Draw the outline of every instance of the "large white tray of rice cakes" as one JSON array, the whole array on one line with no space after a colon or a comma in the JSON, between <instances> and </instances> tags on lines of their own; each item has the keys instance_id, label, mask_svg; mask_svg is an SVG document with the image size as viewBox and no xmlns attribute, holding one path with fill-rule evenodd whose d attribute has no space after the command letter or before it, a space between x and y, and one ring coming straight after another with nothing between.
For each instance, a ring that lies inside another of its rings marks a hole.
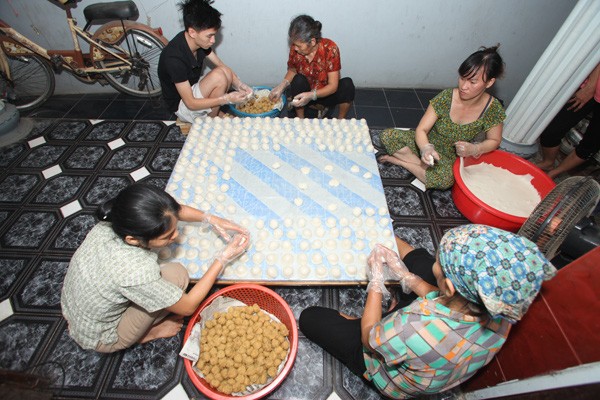
<instances>
[{"instance_id":1,"label":"large white tray of rice cakes","mask_svg":"<svg viewBox=\"0 0 600 400\"><path fill-rule=\"evenodd\" d=\"M179 202L231 220L246 227L250 231L252 244L246 253L225 269L219 281L224 282L248 281L275 284L338 284L366 282L366 260L375 243L381 243L396 250L392 226L367 124L364 120L351 120L267 118L236 118L200 118L193 124L166 188ZM158 252L160 262L179 261L187 268L192 279L200 279L224 243L206 224L180 222L180 235L176 243Z\"/></svg>"}]
</instances>

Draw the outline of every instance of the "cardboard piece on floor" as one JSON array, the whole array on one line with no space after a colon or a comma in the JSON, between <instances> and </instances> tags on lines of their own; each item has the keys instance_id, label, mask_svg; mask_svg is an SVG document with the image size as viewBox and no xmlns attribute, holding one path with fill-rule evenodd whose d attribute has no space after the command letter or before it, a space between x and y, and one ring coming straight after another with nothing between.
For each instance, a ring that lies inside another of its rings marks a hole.
<instances>
[{"instance_id":1,"label":"cardboard piece on floor","mask_svg":"<svg viewBox=\"0 0 600 400\"><path fill-rule=\"evenodd\" d=\"M411 183L411 184L419 189L424 192L426 191L426 187L425 186L422 182L415 178Z\"/></svg>"}]
</instances>

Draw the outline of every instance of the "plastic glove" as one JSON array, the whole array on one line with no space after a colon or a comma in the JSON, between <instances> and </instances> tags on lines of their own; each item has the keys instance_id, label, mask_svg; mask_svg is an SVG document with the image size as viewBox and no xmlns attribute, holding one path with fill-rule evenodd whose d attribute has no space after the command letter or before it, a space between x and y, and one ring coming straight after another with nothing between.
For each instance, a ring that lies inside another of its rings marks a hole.
<instances>
[{"instance_id":1,"label":"plastic glove","mask_svg":"<svg viewBox=\"0 0 600 400\"><path fill-rule=\"evenodd\" d=\"M284 79L281 83L271 90L270 95L269 93L269 98L271 101L275 101L279 99L287 87L290 86L290 82L288 80Z\"/></svg>"},{"instance_id":2,"label":"plastic glove","mask_svg":"<svg viewBox=\"0 0 600 400\"><path fill-rule=\"evenodd\" d=\"M238 104L243 102L247 99L247 95L245 93L238 91L234 91L221 96L221 103L222 105L229 104Z\"/></svg>"},{"instance_id":3,"label":"plastic glove","mask_svg":"<svg viewBox=\"0 0 600 400\"><path fill-rule=\"evenodd\" d=\"M421 161L430 166L434 166L434 160L440 160L440 156L439 155L435 150L434 145L430 143L426 144L421 150Z\"/></svg>"},{"instance_id":4,"label":"plastic glove","mask_svg":"<svg viewBox=\"0 0 600 400\"><path fill-rule=\"evenodd\" d=\"M220 274L224 269L229 263L237 258L246 251L250 243L250 240L248 235L238 233L234 235L231 241L222 249L215 255L215 261L219 261L222 266Z\"/></svg>"},{"instance_id":5,"label":"plastic glove","mask_svg":"<svg viewBox=\"0 0 600 400\"><path fill-rule=\"evenodd\" d=\"M250 98L253 95L254 91L251 87L241 81L237 80L239 81L232 85L236 91L240 92L245 94L246 98Z\"/></svg>"},{"instance_id":6,"label":"plastic glove","mask_svg":"<svg viewBox=\"0 0 600 400\"><path fill-rule=\"evenodd\" d=\"M312 101L316 100L315 91L308 91L310 92L305 92L297 94L293 99L291 103L292 106L297 107L302 107L306 105L311 101Z\"/></svg>"},{"instance_id":7,"label":"plastic glove","mask_svg":"<svg viewBox=\"0 0 600 400\"><path fill-rule=\"evenodd\" d=\"M207 213L205 213L202 221L207 222L217 233L220 236L227 242L231 241L231 237L228 231L231 231L248 236L249 234L246 228L244 228L233 222Z\"/></svg>"},{"instance_id":8,"label":"plastic glove","mask_svg":"<svg viewBox=\"0 0 600 400\"><path fill-rule=\"evenodd\" d=\"M388 268L388 270L392 276L400 282L403 292L407 294L412 292L414 286L421 278L410 272L407 268L405 264L400 258L396 252L380 244L377 244L374 249L384 261Z\"/></svg>"},{"instance_id":9,"label":"plastic glove","mask_svg":"<svg viewBox=\"0 0 600 400\"><path fill-rule=\"evenodd\" d=\"M371 252L367 261L368 266L367 271L367 277L369 281L367 288L367 292L374 291L382 294L384 299L389 298L390 294L384 283L385 280L384 275L384 268L385 260L382 255L380 249L376 246Z\"/></svg>"},{"instance_id":10,"label":"plastic glove","mask_svg":"<svg viewBox=\"0 0 600 400\"><path fill-rule=\"evenodd\" d=\"M481 149L480 143L472 143L461 141L455 143L456 152L459 157L473 157L478 158L482 154Z\"/></svg>"}]
</instances>

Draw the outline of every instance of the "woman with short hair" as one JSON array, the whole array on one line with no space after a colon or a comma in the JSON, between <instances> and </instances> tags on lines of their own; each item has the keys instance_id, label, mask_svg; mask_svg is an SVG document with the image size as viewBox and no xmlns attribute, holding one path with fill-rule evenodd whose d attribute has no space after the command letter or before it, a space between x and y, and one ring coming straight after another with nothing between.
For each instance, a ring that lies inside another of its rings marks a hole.
<instances>
[{"instance_id":1,"label":"woman with short hair","mask_svg":"<svg viewBox=\"0 0 600 400\"><path fill-rule=\"evenodd\" d=\"M270 96L272 100L279 99L286 89L291 100L291 104L295 109L297 118L305 118L305 107L318 109L318 115L322 117L328 109L339 106L338 118L342 119L346 117L349 111L355 95L355 87L350 77L340 78L341 61L339 48L334 41L321 36L322 23L307 15L301 15L296 17L291 21L288 34L291 45L288 60L288 70L282 82L271 91Z\"/></svg>"}]
</instances>

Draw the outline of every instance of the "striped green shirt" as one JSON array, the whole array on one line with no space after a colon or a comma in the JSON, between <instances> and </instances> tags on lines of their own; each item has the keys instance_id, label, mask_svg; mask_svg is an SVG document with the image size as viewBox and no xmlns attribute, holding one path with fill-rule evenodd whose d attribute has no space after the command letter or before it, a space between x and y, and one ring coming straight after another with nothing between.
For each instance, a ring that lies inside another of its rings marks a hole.
<instances>
[{"instance_id":1,"label":"striped green shirt","mask_svg":"<svg viewBox=\"0 0 600 400\"><path fill-rule=\"evenodd\" d=\"M117 326L123 313L133 303L143 308L150 313L169 307L177 302L183 294L182 290L174 284L162 279L156 253L137 247L129 245L116 235L109 223L100 222L90 231L81 245L73 255L63 283L61 299L62 312L69 324L69 333L77 343L85 349L95 349L98 343L111 344L117 341Z\"/></svg>"},{"instance_id":2,"label":"striped green shirt","mask_svg":"<svg viewBox=\"0 0 600 400\"><path fill-rule=\"evenodd\" d=\"M419 298L408 306L387 316L374 326L370 333L369 342L375 353L365 348L364 353L366 368L365 378L371 380L380 391L391 398L403 399L425 394L438 393L449 389L468 379L480 368L490 362L506 340L511 324L500 318L475 317L456 312L435 301L440 292L432 292L423 298Z\"/></svg>"}]
</instances>

